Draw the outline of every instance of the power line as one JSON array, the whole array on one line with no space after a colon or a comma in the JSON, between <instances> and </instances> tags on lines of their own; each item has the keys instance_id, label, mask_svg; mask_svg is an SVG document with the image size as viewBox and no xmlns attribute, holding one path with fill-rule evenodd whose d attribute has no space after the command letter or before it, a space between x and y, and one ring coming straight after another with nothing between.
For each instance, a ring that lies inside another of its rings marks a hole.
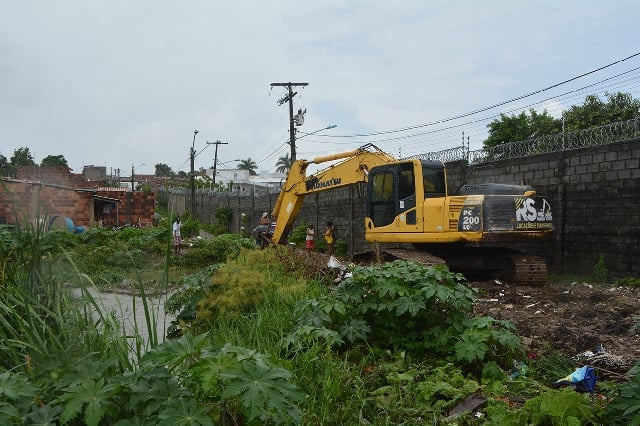
<instances>
[{"instance_id":1,"label":"power line","mask_svg":"<svg viewBox=\"0 0 640 426\"><path fill-rule=\"evenodd\" d=\"M337 135L333 137L342 137L346 138L375 136L385 134L401 132L442 123L466 117L520 100L539 94L560 86L600 71L640 55L640 51L628 57L614 62L591 71L582 74L552 85L542 89L536 90L527 94L523 95L485 107L466 113L434 121L398 129L374 132L350 135Z\"/></svg>"},{"instance_id":2,"label":"power line","mask_svg":"<svg viewBox=\"0 0 640 426\"><path fill-rule=\"evenodd\" d=\"M371 139L372 136L390 135L447 123L494 109L498 107L517 102L545 92L593 74L636 57L640 56L640 52L601 67L538 90L465 113L425 123L390 130L346 135L324 134L318 134L312 139L307 139L307 142L328 145L342 145L359 146L366 143L389 144L389 152L401 144L403 151L433 147L447 143L454 146L458 144L460 135L456 130L464 130L466 137L471 138L476 143L486 138L488 121L497 119L503 114L509 114L550 103L548 112L557 113L558 109L553 107L553 102L557 100L560 104L580 98L580 93L584 93L590 89L599 89L588 94L600 93L609 88L636 87L639 67L634 68L585 86L521 106L448 126L405 135L400 135L393 137ZM285 142L258 162L261 164L282 150ZM357 142L352 139L365 138Z\"/></svg>"},{"instance_id":3,"label":"power line","mask_svg":"<svg viewBox=\"0 0 640 426\"><path fill-rule=\"evenodd\" d=\"M585 92L587 89L601 86L599 92L601 92L605 89L610 88L630 87L635 88L632 84L636 83L640 77L630 73L640 70L640 67L638 67L588 85L534 102L527 105L516 107L510 110L449 126L412 134L387 138L372 139L368 139L358 142L358 144L369 143L375 143L379 144L385 142L403 141L403 148L408 148L406 144L408 140L422 136L439 134L443 135L445 131L463 127L469 136L474 136L468 132L470 124L479 129L482 127L486 129L486 125L480 127L479 123L488 122L489 120L496 119L502 115L506 115L532 108L555 100L564 101L571 99L579 99L579 92ZM313 140L308 141L322 144L343 145L353 145L354 141L344 142ZM316 135L325 137L330 139L335 138L344 138L344 135ZM450 120L440 120L433 125L443 123ZM456 133L453 139L457 139L460 136ZM359 137L357 135L350 135L349 138ZM608 82L609 84L605 86L601 85ZM554 113L558 109L549 111ZM614 83L615 79L621 81ZM623 80L620 79L626 76L627 78ZM559 84L553 86L558 88ZM522 96L521 99L527 98ZM429 144L433 145L438 142ZM491 108L483 108L486 110Z\"/></svg>"}]
</instances>

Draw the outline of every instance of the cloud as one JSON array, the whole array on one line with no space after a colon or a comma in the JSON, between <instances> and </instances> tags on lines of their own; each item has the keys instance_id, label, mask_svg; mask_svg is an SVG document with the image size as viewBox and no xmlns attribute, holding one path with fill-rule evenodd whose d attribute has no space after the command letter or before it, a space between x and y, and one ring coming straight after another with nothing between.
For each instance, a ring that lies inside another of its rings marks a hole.
<instances>
[{"instance_id":1,"label":"cloud","mask_svg":"<svg viewBox=\"0 0 640 426\"><path fill-rule=\"evenodd\" d=\"M289 1L225 3L200 0L178 3L161 0L94 2L63 0L56 2L7 2L0 17L0 154L10 157L16 148L27 145L39 161L47 155L63 155L77 172L87 163L127 170L133 164L145 163L142 173L152 173L154 163L166 163L176 170L186 170L194 129L198 129L196 167L210 167L214 150L205 141L225 140L218 152L219 161L252 158L263 169L274 168L278 158L289 152L288 107L277 102L286 92L269 84L276 82L306 82L310 85L296 91L295 108L307 108L307 118L301 130L308 133L335 123L338 127L325 134L346 136L418 126L473 111L555 83L634 53L633 17L640 13L640 6L630 0L607 4L596 2L486 2L356 1L294 2ZM485 121L473 118L422 127L414 131L364 138L330 138L316 134L300 141L299 152L312 156L351 148L372 141L392 153L444 148L459 144L462 133L480 145L489 119L500 111L487 111Z\"/></svg>"}]
</instances>

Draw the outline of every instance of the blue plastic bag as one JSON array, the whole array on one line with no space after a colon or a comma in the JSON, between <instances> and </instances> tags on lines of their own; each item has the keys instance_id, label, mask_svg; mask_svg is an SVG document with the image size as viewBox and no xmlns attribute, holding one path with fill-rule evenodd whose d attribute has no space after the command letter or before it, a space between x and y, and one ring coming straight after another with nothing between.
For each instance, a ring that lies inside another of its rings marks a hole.
<instances>
[{"instance_id":1,"label":"blue plastic bag","mask_svg":"<svg viewBox=\"0 0 640 426\"><path fill-rule=\"evenodd\" d=\"M597 380L594 367L584 366L577 369L572 373L552 384L552 387L557 388L565 386L571 386L576 390L582 392L591 392L594 390Z\"/></svg>"}]
</instances>

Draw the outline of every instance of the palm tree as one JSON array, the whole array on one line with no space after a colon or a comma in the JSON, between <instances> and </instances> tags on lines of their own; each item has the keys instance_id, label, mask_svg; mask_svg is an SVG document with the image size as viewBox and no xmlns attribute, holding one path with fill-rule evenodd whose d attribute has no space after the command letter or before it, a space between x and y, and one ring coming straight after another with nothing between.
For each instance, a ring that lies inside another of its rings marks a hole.
<instances>
[{"instance_id":1,"label":"palm tree","mask_svg":"<svg viewBox=\"0 0 640 426\"><path fill-rule=\"evenodd\" d=\"M279 158L276 165L276 172L283 173L285 173L289 171L291 167L291 160L288 152L285 156Z\"/></svg>"},{"instance_id":2,"label":"palm tree","mask_svg":"<svg viewBox=\"0 0 640 426\"><path fill-rule=\"evenodd\" d=\"M250 175L253 176L257 175L256 170L258 166L257 165L251 158L249 158L245 160L240 160L237 167L238 170L248 170Z\"/></svg>"}]
</instances>

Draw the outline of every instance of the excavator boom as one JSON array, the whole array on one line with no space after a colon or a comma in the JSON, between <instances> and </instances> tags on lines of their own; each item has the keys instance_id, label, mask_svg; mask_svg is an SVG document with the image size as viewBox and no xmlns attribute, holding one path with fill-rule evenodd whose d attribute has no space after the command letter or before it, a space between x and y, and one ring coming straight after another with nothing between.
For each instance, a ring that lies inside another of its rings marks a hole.
<instances>
[{"instance_id":1,"label":"excavator boom","mask_svg":"<svg viewBox=\"0 0 640 426\"><path fill-rule=\"evenodd\" d=\"M304 160L295 161L292 165L272 212L272 217L276 220L276 224L272 239L275 243L281 244L285 243L289 232L307 194L313 193L366 181L368 170L378 165L390 163L397 161L395 158L384 152L372 144L367 144L355 150L323 156L315 157L312 161ZM309 164L320 164L340 160L340 161L314 174L307 176L306 171Z\"/></svg>"}]
</instances>

